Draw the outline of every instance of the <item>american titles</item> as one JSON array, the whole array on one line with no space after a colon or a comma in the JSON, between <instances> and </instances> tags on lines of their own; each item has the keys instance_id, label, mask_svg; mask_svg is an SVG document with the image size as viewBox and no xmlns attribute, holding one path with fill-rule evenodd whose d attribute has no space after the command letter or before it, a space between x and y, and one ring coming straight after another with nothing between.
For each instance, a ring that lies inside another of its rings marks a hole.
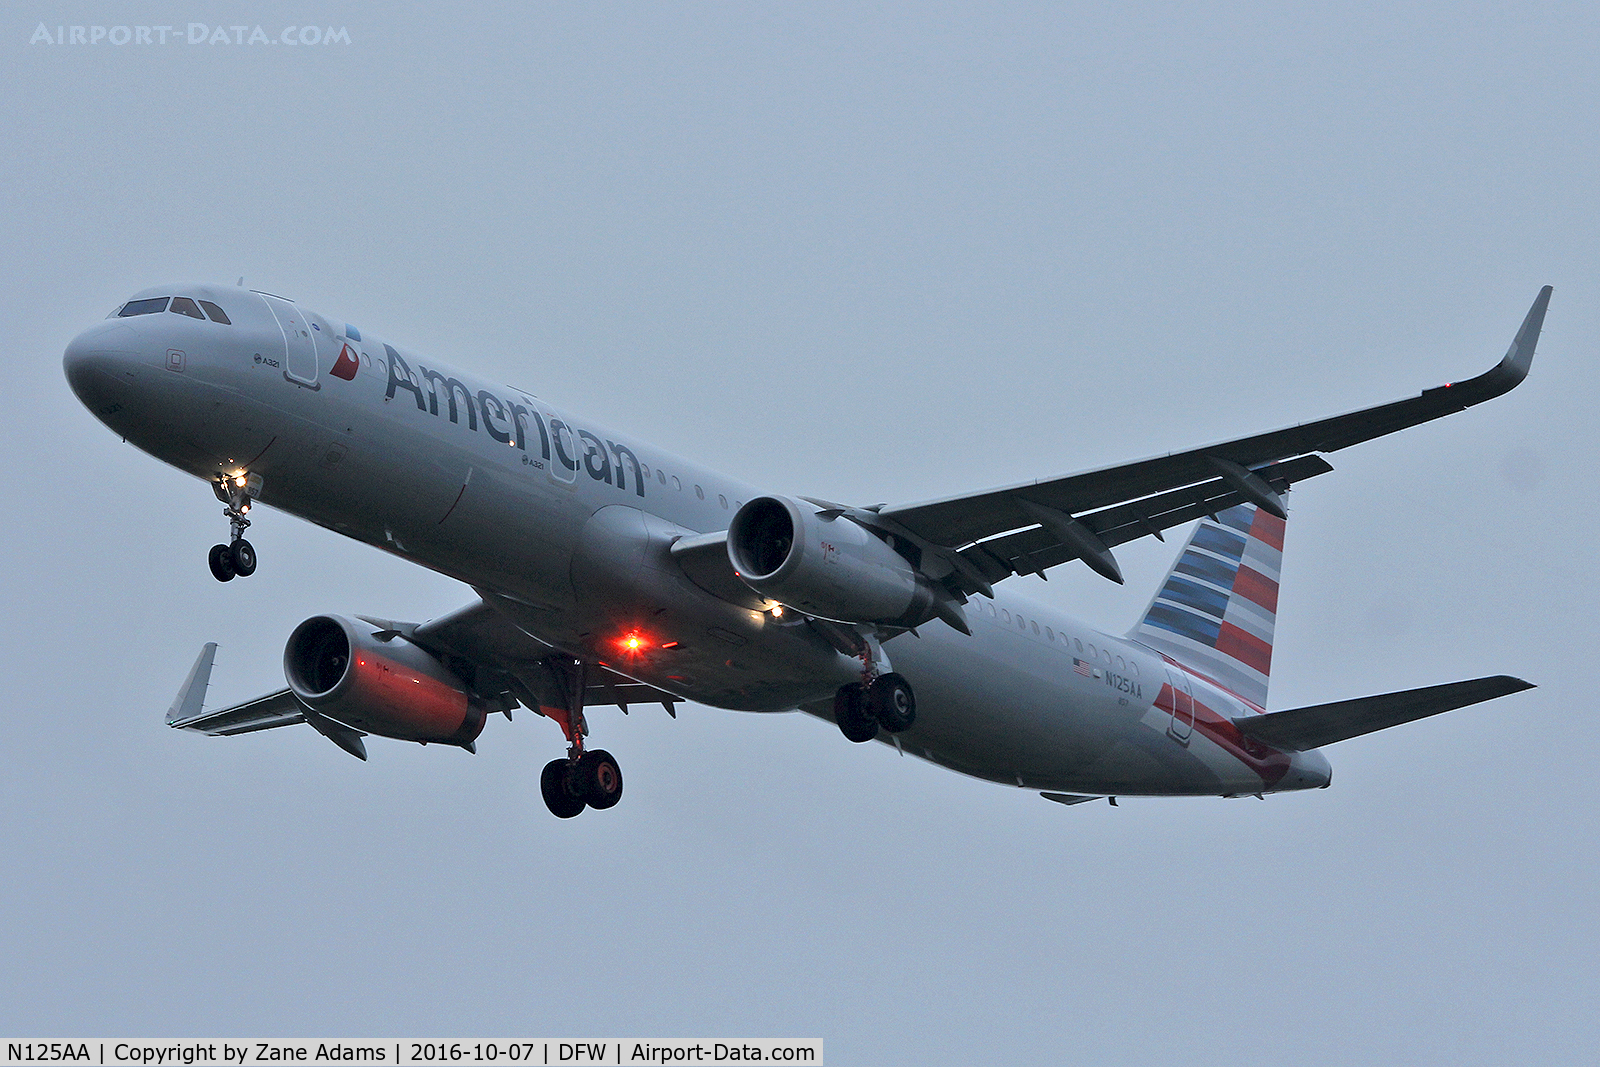
<instances>
[{"instance_id":1,"label":"american titles","mask_svg":"<svg viewBox=\"0 0 1600 1067\"><path fill-rule=\"evenodd\" d=\"M534 406L500 398L485 388L475 393L461 380L419 364L415 371L391 345L384 344L389 369L385 399L393 401L399 391L410 393L420 411L439 417L442 403L449 421L459 425L464 415L468 430L478 431L481 413L482 430L494 441L520 449L526 459L536 453L530 450L530 429L537 431L536 454L546 463L560 465L550 469L557 478L565 471L570 481L581 470L592 479L626 491L630 488L628 476L631 469L631 488L638 497L645 497L645 482L638 459L630 449L569 424L552 413L548 419Z\"/></svg>"}]
</instances>

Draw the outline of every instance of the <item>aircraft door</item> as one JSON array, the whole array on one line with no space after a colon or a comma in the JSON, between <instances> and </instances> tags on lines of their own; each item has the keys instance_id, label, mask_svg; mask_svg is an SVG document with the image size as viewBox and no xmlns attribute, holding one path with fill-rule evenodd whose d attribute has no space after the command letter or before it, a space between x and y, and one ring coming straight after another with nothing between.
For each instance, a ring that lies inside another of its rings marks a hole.
<instances>
[{"instance_id":1,"label":"aircraft door","mask_svg":"<svg viewBox=\"0 0 1600 1067\"><path fill-rule=\"evenodd\" d=\"M580 443L572 427L554 411L545 409L550 433L552 454L548 469L549 477L558 484L572 486L576 481L582 454Z\"/></svg>"},{"instance_id":2,"label":"aircraft door","mask_svg":"<svg viewBox=\"0 0 1600 1067\"><path fill-rule=\"evenodd\" d=\"M318 388L316 344L308 317L290 301L266 294L260 294L270 308L280 328L285 341L284 375L287 379L303 386Z\"/></svg>"},{"instance_id":3,"label":"aircraft door","mask_svg":"<svg viewBox=\"0 0 1600 1067\"><path fill-rule=\"evenodd\" d=\"M1181 743L1187 744L1192 733L1194 722L1194 702L1191 684L1185 672L1168 667L1167 673L1172 691L1172 715L1168 730L1169 736Z\"/></svg>"}]
</instances>

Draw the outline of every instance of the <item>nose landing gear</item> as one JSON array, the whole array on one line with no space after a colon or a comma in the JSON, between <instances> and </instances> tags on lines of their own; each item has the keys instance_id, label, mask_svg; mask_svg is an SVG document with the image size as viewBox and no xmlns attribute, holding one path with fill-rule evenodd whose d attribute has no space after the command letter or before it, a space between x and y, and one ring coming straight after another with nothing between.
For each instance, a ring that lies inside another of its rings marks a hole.
<instances>
[{"instance_id":1,"label":"nose landing gear","mask_svg":"<svg viewBox=\"0 0 1600 1067\"><path fill-rule=\"evenodd\" d=\"M256 570L257 558L254 548L242 535L250 524L247 514L251 507L251 500L259 491L261 480L259 475L229 477L217 474L213 484L215 494L225 504L224 513L230 524L230 543L214 545L210 550L208 561L211 572L218 581L226 582L237 576L249 576Z\"/></svg>"}]
</instances>

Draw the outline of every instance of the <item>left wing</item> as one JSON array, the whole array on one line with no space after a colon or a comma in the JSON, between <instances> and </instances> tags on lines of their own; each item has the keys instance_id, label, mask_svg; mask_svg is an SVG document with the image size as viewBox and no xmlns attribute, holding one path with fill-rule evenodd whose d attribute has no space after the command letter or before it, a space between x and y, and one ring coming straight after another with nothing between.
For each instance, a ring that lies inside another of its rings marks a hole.
<instances>
[{"instance_id":1,"label":"left wing","mask_svg":"<svg viewBox=\"0 0 1600 1067\"><path fill-rule=\"evenodd\" d=\"M373 619L364 620L388 627L434 654L471 662L479 671L478 688L485 692L500 692L535 710L569 694L547 692L553 686L560 690L571 679L551 676L550 661L565 659L555 648L530 635L487 598L419 626ZM602 664L585 664L581 676L582 706L615 705L626 714L633 703L659 703L675 718L675 705L681 698L632 679Z\"/></svg>"},{"instance_id":2,"label":"left wing","mask_svg":"<svg viewBox=\"0 0 1600 1067\"><path fill-rule=\"evenodd\" d=\"M586 705L615 704L626 713L632 703L661 703L674 718L678 698L597 664L579 665L529 634L485 600L421 625L363 617L380 632L399 636L442 659L493 710L509 711L520 703L531 708L577 706L579 714ZM333 720L302 704L288 688L220 709L205 710L204 703L218 645L206 642L166 716L168 726L222 737L306 722L349 753L365 760L364 732Z\"/></svg>"},{"instance_id":3,"label":"left wing","mask_svg":"<svg viewBox=\"0 0 1600 1067\"><path fill-rule=\"evenodd\" d=\"M215 736L231 735L295 724L306 721L303 707L287 688L227 708L204 712L203 703L218 646L212 641L204 645L189 675L168 713L166 721L172 728L193 730Z\"/></svg>"},{"instance_id":4,"label":"left wing","mask_svg":"<svg viewBox=\"0 0 1600 1067\"><path fill-rule=\"evenodd\" d=\"M989 585L1013 574L1036 573L1076 557L1115 582L1122 578L1109 548L1248 501L1281 517L1281 494L1293 483L1333 469L1320 455L1448 415L1501 395L1518 385L1528 374L1552 289L1545 285L1533 303L1504 358L1494 368L1470 380L1427 389L1416 397L1215 445L1088 472L914 504L860 510L824 504L865 524L904 538L943 561L963 593L990 592Z\"/></svg>"}]
</instances>

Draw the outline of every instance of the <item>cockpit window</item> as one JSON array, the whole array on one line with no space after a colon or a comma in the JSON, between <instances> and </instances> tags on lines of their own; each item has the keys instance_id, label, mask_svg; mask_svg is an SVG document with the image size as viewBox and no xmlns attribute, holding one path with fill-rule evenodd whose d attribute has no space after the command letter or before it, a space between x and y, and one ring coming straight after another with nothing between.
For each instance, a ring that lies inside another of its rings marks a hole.
<instances>
[{"instance_id":1,"label":"cockpit window","mask_svg":"<svg viewBox=\"0 0 1600 1067\"><path fill-rule=\"evenodd\" d=\"M180 296L173 298L169 311L204 320L204 316L191 298Z\"/></svg>"},{"instance_id":2,"label":"cockpit window","mask_svg":"<svg viewBox=\"0 0 1600 1067\"><path fill-rule=\"evenodd\" d=\"M162 297L129 301L118 313L118 317L129 317L162 312L166 310L169 299L168 297Z\"/></svg>"},{"instance_id":3,"label":"cockpit window","mask_svg":"<svg viewBox=\"0 0 1600 1067\"><path fill-rule=\"evenodd\" d=\"M345 335L351 340L359 342L362 340L359 330L351 324L345 324Z\"/></svg>"},{"instance_id":4,"label":"cockpit window","mask_svg":"<svg viewBox=\"0 0 1600 1067\"><path fill-rule=\"evenodd\" d=\"M205 300L201 300L199 305L203 308L213 321L226 325L231 325L231 321L224 311L216 304Z\"/></svg>"}]
</instances>

